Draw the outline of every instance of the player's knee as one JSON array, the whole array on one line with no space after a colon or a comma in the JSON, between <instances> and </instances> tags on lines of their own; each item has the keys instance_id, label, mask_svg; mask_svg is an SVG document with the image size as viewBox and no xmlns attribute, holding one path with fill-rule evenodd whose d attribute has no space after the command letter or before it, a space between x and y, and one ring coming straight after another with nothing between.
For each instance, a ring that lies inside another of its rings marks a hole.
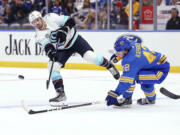
<instances>
[{"instance_id":1,"label":"player's knee","mask_svg":"<svg viewBox=\"0 0 180 135\"><path fill-rule=\"evenodd\" d=\"M103 61L103 57L95 54L93 51L88 51L84 54L83 58L88 61L97 65L101 65Z\"/></svg>"},{"instance_id":2,"label":"player's knee","mask_svg":"<svg viewBox=\"0 0 180 135\"><path fill-rule=\"evenodd\" d=\"M62 66L62 64L58 62L54 62L54 65L53 66L51 78L53 82L54 81L57 80L62 79L61 75L60 74L60 69ZM48 66L49 72L52 64L52 62L51 60L48 64Z\"/></svg>"},{"instance_id":3,"label":"player's knee","mask_svg":"<svg viewBox=\"0 0 180 135\"><path fill-rule=\"evenodd\" d=\"M142 84L141 87L141 89L145 92L151 93L154 89L154 84Z\"/></svg>"},{"instance_id":4,"label":"player's knee","mask_svg":"<svg viewBox=\"0 0 180 135\"><path fill-rule=\"evenodd\" d=\"M63 65L62 64L58 62L54 62L53 69L54 70L60 70L60 69ZM52 61L49 61L48 66L48 67L49 72L52 64Z\"/></svg>"}]
</instances>

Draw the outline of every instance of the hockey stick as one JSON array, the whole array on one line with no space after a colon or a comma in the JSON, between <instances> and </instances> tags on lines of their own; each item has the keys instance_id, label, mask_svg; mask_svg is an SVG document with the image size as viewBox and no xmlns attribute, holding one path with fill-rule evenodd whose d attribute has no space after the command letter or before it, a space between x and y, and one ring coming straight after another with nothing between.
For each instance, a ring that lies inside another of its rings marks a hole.
<instances>
[{"instance_id":1,"label":"hockey stick","mask_svg":"<svg viewBox=\"0 0 180 135\"><path fill-rule=\"evenodd\" d=\"M31 109L26 105L25 104L23 100L22 99L21 104L25 111L27 111L28 114L33 114L42 113L56 111L62 110L66 109L75 108L86 106L94 105L98 104L102 104L106 102L104 101L99 101L93 102L85 103L74 105L64 106L51 109L47 109L39 110L36 111Z\"/></svg>"},{"instance_id":2,"label":"hockey stick","mask_svg":"<svg viewBox=\"0 0 180 135\"><path fill-rule=\"evenodd\" d=\"M48 90L51 77L53 67L54 63L54 61L52 61L52 63L50 71L48 80L46 80L46 86L47 90Z\"/></svg>"},{"instance_id":3,"label":"hockey stick","mask_svg":"<svg viewBox=\"0 0 180 135\"><path fill-rule=\"evenodd\" d=\"M177 95L167 90L166 88L162 87L161 89L160 87L160 92L166 96L173 99L180 99L180 95Z\"/></svg>"},{"instance_id":4,"label":"hockey stick","mask_svg":"<svg viewBox=\"0 0 180 135\"><path fill-rule=\"evenodd\" d=\"M24 76L22 75L16 74L4 73L0 73L0 75L13 76L15 76L22 80L24 80Z\"/></svg>"}]
</instances>

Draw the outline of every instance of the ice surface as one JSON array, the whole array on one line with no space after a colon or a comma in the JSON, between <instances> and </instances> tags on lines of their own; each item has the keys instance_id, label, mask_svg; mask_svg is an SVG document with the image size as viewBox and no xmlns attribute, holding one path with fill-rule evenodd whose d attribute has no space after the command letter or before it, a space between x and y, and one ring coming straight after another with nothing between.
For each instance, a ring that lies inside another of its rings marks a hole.
<instances>
[{"instance_id":1,"label":"ice surface","mask_svg":"<svg viewBox=\"0 0 180 135\"><path fill-rule=\"evenodd\" d=\"M46 90L46 80L48 77L48 73L46 69L36 69L6 68L0 68L0 134L3 135L73 135L161 135L180 135L180 100L176 100L170 99L162 95L159 91L159 87L165 87L176 94L180 94L180 74L170 74L162 85L156 85L157 93L157 101L156 105L142 106L136 104L136 99L143 97L145 96L137 84L133 97L133 104L131 108L121 109L117 109L103 105L104 104L64 110L32 115L27 114L20 105L20 101L23 99L29 106L35 110L49 108L48 103L48 99L54 96L55 92L51 83L49 90ZM66 93L68 98L68 102L73 103L78 103L96 101L102 101L105 99L107 91L115 89L117 87L118 81L114 80L110 73L107 71L72 70L60 70L64 80ZM19 80L17 76L13 74L21 74L25 76L25 80Z\"/></svg>"}]
</instances>

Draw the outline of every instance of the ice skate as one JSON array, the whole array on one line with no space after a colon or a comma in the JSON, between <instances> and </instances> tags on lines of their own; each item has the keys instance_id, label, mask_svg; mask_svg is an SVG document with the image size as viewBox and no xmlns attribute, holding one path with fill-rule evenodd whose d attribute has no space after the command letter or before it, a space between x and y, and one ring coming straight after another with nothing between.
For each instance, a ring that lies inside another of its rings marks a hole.
<instances>
[{"instance_id":1,"label":"ice skate","mask_svg":"<svg viewBox=\"0 0 180 135\"><path fill-rule=\"evenodd\" d=\"M141 98L137 100L137 104L143 105L154 104L155 104L155 100L149 100L146 98Z\"/></svg>"},{"instance_id":2,"label":"ice skate","mask_svg":"<svg viewBox=\"0 0 180 135\"><path fill-rule=\"evenodd\" d=\"M118 80L120 77L120 75L118 71L114 65L110 62L108 67L107 68L111 73L116 80Z\"/></svg>"},{"instance_id":3,"label":"ice skate","mask_svg":"<svg viewBox=\"0 0 180 135\"><path fill-rule=\"evenodd\" d=\"M53 98L52 97L49 101L50 105L54 107L58 107L67 106L66 98L67 100L64 90L62 90L57 92L56 91L57 96Z\"/></svg>"},{"instance_id":4,"label":"ice skate","mask_svg":"<svg viewBox=\"0 0 180 135\"><path fill-rule=\"evenodd\" d=\"M118 107L127 108L131 107L132 102L132 98L131 97L129 98L124 98L118 99L118 103L117 103L113 106L117 108Z\"/></svg>"}]
</instances>

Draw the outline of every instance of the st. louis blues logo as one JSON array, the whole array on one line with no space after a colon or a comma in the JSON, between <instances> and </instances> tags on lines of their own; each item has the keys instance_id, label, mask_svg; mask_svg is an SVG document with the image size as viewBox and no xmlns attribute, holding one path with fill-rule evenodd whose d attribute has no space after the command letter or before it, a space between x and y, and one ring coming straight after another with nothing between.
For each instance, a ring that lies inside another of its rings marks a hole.
<instances>
[{"instance_id":1,"label":"st. louis blues logo","mask_svg":"<svg viewBox=\"0 0 180 135\"><path fill-rule=\"evenodd\" d=\"M122 41L121 40L120 45L124 45L124 41Z\"/></svg>"}]
</instances>

